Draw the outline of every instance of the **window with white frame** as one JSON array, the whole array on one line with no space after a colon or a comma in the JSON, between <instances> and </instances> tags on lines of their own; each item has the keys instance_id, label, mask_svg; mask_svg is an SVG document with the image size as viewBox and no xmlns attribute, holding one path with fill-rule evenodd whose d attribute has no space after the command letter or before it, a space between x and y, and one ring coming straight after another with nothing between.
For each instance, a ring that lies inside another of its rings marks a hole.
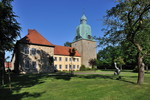
<instances>
[{"instance_id":1,"label":"window with white frame","mask_svg":"<svg viewBox=\"0 0 150 100\"><path fill-rule=\"evenodd\" d=\"M77 58L77 62L79 62L79 58Z\"/></svg>"},{"instance_id":2,"label":"window with white frame","mask_svg":"<svg viewBox=\"0 0 150 100\"><path fill-rule=\"evenodd\" d=\"M68 58L66 56L65 61L68 61Z\"/></svg>"},{"instance_id":3,"label":"window with white frame","mask_svg":"<svg viewBox=\"0 0 150 100\"><path fill-rule=\"evenodd\" d=\"M75 67L77 66L73 65L73 69L77 68Z\"/></svg>"},{"instance_id":4,"label":"window with white frame","mask_svg":"<svg viewBox=\"0 0 150 100\"><path fill-rule=\"evenodd\" d=\"M77 65L77 69L79 69L79 65Z\"/></svg>"},{"instance_id":5,"label":"window with white frame","mask_svg":"<svg viewBox=\"0 0 150 100\"><path fill-rule=\"evenodd\" d=\"M62 65L59 65L59 69L62 69Z\"/></svg>"},{"instance_id":6,"label":"window with white frame","mask_svg":"<svg viewBox=\"0 0 150 100\"><path fill-rule=\"evenodd\" d=\"M62 61L62 57L59 57L59 61Z\"/></svg>"},{"instance_id":7,"label":"window with white frame","mask_svg":"<svg viewBox=\"0 0 150 100\"><path fill-rule=\"evenodd\" d=\"M55 56L54 61L57 61L57 57L56 58Z\"/></svg>"},{"instance_id":8,"label":"window with white frame","mask_svg":"<svg viewBox=\"0 0 150 100\"><path fill-rule=\"evenodd\" d=\"M69 57L69 61L72 61L71 57L70 59Z\"/></svg>"},{"instance_id":9,"label":"window with white frame","mask_svg":"<svg viewBox=\"0 0 150 100\"><path fill-rule=\"evenodd\" d=\"M66 65L65 68L68 69L68 65Z\"/></svg>"},{"instance_id":10,"label":"window with white frame","mask_svg":"<svg viewBox=\"0 0 150 100\"><path fill-rule=\"evenodd\" d=\"M76 60L76 58L73 58L74 63Z\"/></svg>"},{"instance_id":11,"label":"window with white frame","mask_svg":"<svg viewBox=\"0 0 150 100\"><path fill-rule=\"evenodd\" d=\"M69 65L69 69L72 69L72 67L73 66Z\"/></svg>"}]
</instances>

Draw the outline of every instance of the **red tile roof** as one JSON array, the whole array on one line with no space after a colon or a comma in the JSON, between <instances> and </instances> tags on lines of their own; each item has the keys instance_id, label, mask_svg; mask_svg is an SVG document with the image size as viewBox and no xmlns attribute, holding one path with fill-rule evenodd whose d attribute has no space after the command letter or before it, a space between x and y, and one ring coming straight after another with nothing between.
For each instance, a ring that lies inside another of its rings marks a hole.
<instances>
[{"instance_id":1,"label":"red tile roof","mask_svg":"<svg viewBox=\"0 0 150 100\"><path fill-rule=\"evenodd\" d=\"M47 40L39 33L35 30L30 29L29 28L28 33L25 37L20 40L20 42L27 43L37 44L42 45L44 45L55 46Z\"/></svg>"},{"instance_id":2,"label":"red tile roof","mask_svg":"<svg viewBox=\"0 0 150 100\"><path fill-rule=\"evenodd\" d=\"M54 51L54 55L59 55L70 56L70 54L69 50L74 48L72 47L61 46L55 45ZM75 56L80 56L80 55L78 51L76 51Z\"/></svg>"}]
</instances>

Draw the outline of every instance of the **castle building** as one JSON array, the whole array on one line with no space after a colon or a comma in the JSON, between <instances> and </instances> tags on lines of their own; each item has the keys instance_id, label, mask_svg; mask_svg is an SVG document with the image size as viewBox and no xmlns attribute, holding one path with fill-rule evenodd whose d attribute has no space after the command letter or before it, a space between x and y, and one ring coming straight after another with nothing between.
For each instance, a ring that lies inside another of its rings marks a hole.
<instances>
[{"instance_id":1,"label":"castle building","mask_svg":"<svg viewBox=\"0 0 150 100\"><path fill-rule=\"evenodd\" d=\"M85 15L83 15L80 20L80 25L77 26L76 31L76 35L72 43L72 47L76 48L79 53L80 53L81 57L81 64L86 66L87 67L93 67L89 65L89 60L91 59L95 59L97 58L96 53L96 41L93 39L90 25L89 25L85 22L87 22L87 19Z\"/></svg>"},{"instance_id":2,"label":"castle building","mask_svg":"<svg viewBox=\"0 0 150 100\"><path fill-rule=\"evenodd\" d=\"M90 67L89 63L88 63L90 59L92 59L96 58L96 43L93 38L91 32L91 27L87 24L86 23L87 19L85 15L84 14L81 18L81 24L77 27L76 31L76 35L73 41L72 46L73 47L70 47L55 45L50 42L43 37L40 33L35 30L29 29L27 35L21 39L16 43L12 59L12 69L17 72L26 73L38 73L53 72L57 70L60 71L68 71L73 70L75 71L80 70L81 65L85 65L86 67ZM74 55L72 55L70 51L74 50L72 49L76 49Z\"/></svg>"},{"instance_id":3,"label":"castle building","mask_svg":"<svg viewBox=\"0 0 150 100\"><path fill-rule=\"evenodd\" d=\"M12 69L13 67L14 71L24 73L38 73L53 72L57 70L63 71L66 70L66 71L73 70L79 70L81 65L81 57L77 50L75 54L72 58L72 56L70 56L69 50L73 49L72 47L68 47L62 46L54 45L43 37L42 35L35 30L30 30L32 29L28 30L28 34L23 38L17 42L15 48L12 59ZM54 61L53 59L54 57Z\"/></svg>"}]
</instances>

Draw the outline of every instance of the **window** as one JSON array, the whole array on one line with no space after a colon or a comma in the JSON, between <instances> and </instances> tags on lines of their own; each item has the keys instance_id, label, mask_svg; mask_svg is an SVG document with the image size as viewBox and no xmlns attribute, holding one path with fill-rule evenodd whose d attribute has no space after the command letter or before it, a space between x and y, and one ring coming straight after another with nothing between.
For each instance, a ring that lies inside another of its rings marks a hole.
<instances>
[{"instance_id":1,"label":"window","mask_svg":"<svg viewBox=\"0 0 150 100\"><path fill-rule=\"evenodd\" d=\"M79 65L77 65L77 69L79 69Z\"/></svg>"},{"instance_id":2,"label":"window","mask_svg":"<svg viewBox=\"0 0 150 100\"><path fill-rule=\"evenodd\" d=\"M63 58L59 57L59 61L62 61L62 59Z\"/></svg>"},{"instance_id":3,"label":"window","mask_svg":"<svg viewBox=\"0 0 150 100\"><path fill-rule=\"evenodd\" d=\"M62 69L62 65L59 65L59 69Z\"/></svg>"},{"instance_id":4,"label":"window","mask_svg":"<svg viewBox=\"0 0 150 100\"><path fill-rule=\"evenodd\" d=\"M57 65L55 65L56 70L57 69Z\"/></svg>"},{"instance_id":5,"label":"window","mask_svg":"<svg viewBox=\"0 0 150 100\"><path fill-rule=\"evenodd\" d=\"M76 62L79 62L79 58L75 59L78 61Z\"/></svg>"},{"instance_id":6,"label":"window","mask_svg":"<svg viewBox=\"0 0 150 100\"><path fill-rule=\"evenodd\" d=\"M65 61L68 61L68 58L66 56Z\"/></svg>"},{"instance_id":7,"label":"window","mask_svg":"<svg viewBox=\"0 0 150 100\"><path fill-rule=\"evenodd\" d=\"M26 59L25 62L25 68L29 69L29 60Z\"/></svg>"},{"instance_id":8,"label":"window","mask_svg":"<svg viewBox=\"0 0 150 100\"><path fill-rule=\"evenodd\" d=\"M27 54L29 54L29 48L25 47L24 49L24 53Z\"/></svg>"},{"instance_id":9,"label":"window","mask_svg":"<svg viewBox=\"0 0 150 100\"><path fill-rule=\"evenodd\" d=\"M69 69L72 69L72 67L73 66L69 65Z\"/></svg>"},{"instance_id":10,"label":"window","mask_svg":"<svg viewBox=\"0 0 150 100\"><path fill-rule=\"evenodd\" d=\"M76 60L76 58L73 58L74 63Z\"/></svg>"},{"instance_id":11,"label":"window","mask_svg":"<svg viewBox=\"0 0 150 100\"><path fill-rule=\"evenodd\" d=\"M36 53L40 55L41 53L41 51L40 50L35 51L38 52Z\"/></svg>"},{"instance_id":12,"label":"window","mask_svg":"<svg viewBox=\"0 0 150 100\"><path fill-rule=\"evenodd\" d=\"M66 65L65 68L68 69L68 65Z\"/></svg>"},{"instance_id":13,"label":"window","mask_svg":"<svg viewBox=\"0 0 150 100\"><path fill-rule=\"evenodd\" d=\"M32 67L35 68L36 68L36 62L34 60L32 63Z\"/></svg>"},{"instance_id":14,"label":"window","mask_svg":"<svg viewBox=\"0 0 150 100\"><path fill-rule=\"evenodd\" d=\"M34 55L36 54L36 49L34 48L31 49L31 54Z\"/></svg>"},{"instance_id":15,"label":"window","mask_svg":"<svg viewBox=\"0 0 150 100\"><path fill-rule=\"evenodd\" d=\"M54 60L57 61L57 57L55 57Z\"/></svg>"},{"instance_id":16,"label":"window","mask_svg":"<svg viewBox=\"0 0 150 100\"><path fill-rule=\"evenodd\" d=\"M73 69L77 68L75 67L77 66L73 65Z\"/></svg>"},{"instance_id":17,"label":"window","mask_svg":"<svg viewBox=\"0 0 150 100\"><path fill-rule=\"evenodd\" d=\"M69 58L70 61L73 61L71 60L73 59Z\"/></svg>"}]
</instances>

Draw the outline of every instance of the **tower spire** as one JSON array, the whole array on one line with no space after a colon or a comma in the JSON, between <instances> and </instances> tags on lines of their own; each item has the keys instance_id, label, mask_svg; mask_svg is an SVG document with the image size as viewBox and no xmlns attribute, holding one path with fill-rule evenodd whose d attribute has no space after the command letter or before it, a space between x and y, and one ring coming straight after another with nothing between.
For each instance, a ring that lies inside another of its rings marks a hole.
<instances>
[{"instance_id":1,"label":"tower spire","mask_svg":"<svg viewBox=\"0 0 150 100\"><path fill-rule=\"evenodd\" d=\"M87 19L85 15L86 14L83 14L80 20L81 24L86 24Z\"/></svg>"}]
</instances>

